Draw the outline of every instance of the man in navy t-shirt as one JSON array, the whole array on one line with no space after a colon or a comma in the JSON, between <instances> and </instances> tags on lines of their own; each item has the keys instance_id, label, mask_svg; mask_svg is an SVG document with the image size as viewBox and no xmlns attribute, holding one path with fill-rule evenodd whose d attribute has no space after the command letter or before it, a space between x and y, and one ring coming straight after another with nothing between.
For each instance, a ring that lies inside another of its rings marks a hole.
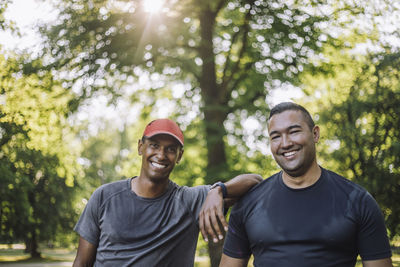
<instances>
[{"instance_id":1,"label":"man in navy t-shirt","mask_svg":"<svg viewBox=\"0 0 400 267\"><path fill-rule=\"evenodd\" d=\"M318 142L320 133L319 127L315 125L309 113L301 106L294 103L285 102L274 107L271 111L268 123L271 151L282 171L265 180L255 187L236 204L231 213L228 230L220 266L225 267L237 267L247 266L249 256L254 255L254 266L302 267L319 266L355 266L357 255L361 256L364 267L391 267L391 251L382 213L373 197L363 188L333 172L324 169L317 165L315 144Z\"/></svg>"}]
</instances>

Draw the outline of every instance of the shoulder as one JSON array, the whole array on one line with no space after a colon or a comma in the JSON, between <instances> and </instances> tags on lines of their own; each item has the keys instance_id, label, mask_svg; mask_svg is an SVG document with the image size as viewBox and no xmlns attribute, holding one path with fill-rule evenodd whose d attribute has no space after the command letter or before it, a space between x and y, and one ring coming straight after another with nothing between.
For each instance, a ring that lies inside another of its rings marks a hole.
<instances>
[{"instance_id":1,"label":"shoulder","mask_svg":"<svg viewBox=\"0 0 400 267\"><path fill-rule=\"evenodd\" d=\"M348 179L334 172L328 170L324 170L329 184L329 189L333 191L339 197L336 199L341 199L344 201L350 201L351 205L356 211L360 212L366 208L370 208L371 207L376 208L377 204L375 200L371 194L363 187Z\"/></svg>"},{"instance_id":2,"label":"shoulder","mask_svg":"<svg viewBox=\"0 0 400 267\"><path fill-rule=\"evenodd\" d=\"M269 191L273 189L276 184L278 183L281 176L281 172L279 172L265 179L251 189L242 199L243 201L247 201L247 199L251 199L260 195L268 194Z\"/></svg>"},{"instance_id":3,"label":"shoulder","mask_svg":"<svg viewBox=\"0 0 400 267\"><path fill-rule=\"evenodd\" d=\"M104 202L116 195L117 195L122 192L129 191L130 187L130 182L131 178L127 179L116 181L102 185L95 190L90 199L94 199L100 202Z\"/></svg>"},{"instance_id":4,"label":"shoulder","mask_svg":"<svg viewBox=\"0 0 400 267\"><path fill-rule=\"evenodd\" d=\"M367 195L369 194L366 189L352 181L332 171L324 169L322 169L323 173L332 187L334 189L342 191L345 194L350 196L352 195L356 196Z\"/></svg>"},{"instance_id":5,"label":"shoulder","mask_svg":"<svg viewBox=\"0 0 400 267\"><path fill-rule=\"evenodd\" d=\"M281 172L279 172L265 179L258 184L252 188L235 204L233 208L233 212L238 211L243 209L247 209L260 203L260 199L265 199L265 196L271 195L271 191L276 190L276 186L278 185L279 181L279 177L281 176Z\"/></svg>"},{"instance_id":6,"label":"shoulder","mask_svg":"<svg viewBox=\"0 0 400 267\"><path fill-rule=\"evenodd\" d=\"M210 187L209 185L203 185L191 187L185 186L180 186L173 183L174 188L176 197L180 198L184 200L196 199L200 197L206 197Z\"/></svg>"},{"instance_id":7,"label":"shoulder","mask_svg":"<svg viewBox=\"0 0 400 267\"><path fill-rule=\"evenodd\" d=\"M207 196L209 190L209 186L205 185L197 186L193 187L183 186L179 186L174 184L173 190L171 195L172 197L170 200L174 202L178 206L185 210L194 215L194 219L197 221L198 214Z\"/></svg>"}]
</instances>

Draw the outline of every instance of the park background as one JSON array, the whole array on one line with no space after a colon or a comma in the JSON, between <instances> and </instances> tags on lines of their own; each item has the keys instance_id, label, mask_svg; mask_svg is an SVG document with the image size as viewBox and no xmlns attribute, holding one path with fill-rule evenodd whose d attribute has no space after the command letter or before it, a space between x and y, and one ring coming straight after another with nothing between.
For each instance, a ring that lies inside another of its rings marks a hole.
<instances>
[{"instance_id":1,"label":"park background","mask_svg":"<svg viewBox=\"0 0 400 267\"><path fill-rule=\"evenodd\" d=\"M18 261L28 262L69 261L74 257L78 237L72 229L94 189L102 184L137 175L140 168L140 158L137 154L137 143L147 122L155 118L168 117L177 121L185 133L185 153L182 161L172 173L171 179L181 185L191 186L224 181L239 173L252 172L268 177L279 169L269 151L266 125L268 110L279 101L294 101L308 108L321 129L321 139L318 145L318 161L323 167L331 169L363 186L376 198L382 209L395 254L395 266L400 266L398 254L400 223L400 53L400 2L384 0L365 1L347 0L275 0L271 1L251 0L42 0L1 0L0 6L0 259L2 264ZM216 266L220 254L221 244L207 246L200 236L197 254L198 266Z\"/></svg>"}]
</instances>

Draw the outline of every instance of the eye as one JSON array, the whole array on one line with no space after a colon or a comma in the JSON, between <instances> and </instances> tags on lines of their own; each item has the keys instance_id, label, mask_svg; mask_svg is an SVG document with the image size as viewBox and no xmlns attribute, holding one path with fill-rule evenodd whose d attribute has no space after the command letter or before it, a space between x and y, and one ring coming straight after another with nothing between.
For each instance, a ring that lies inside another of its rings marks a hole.
<instances>
[{"instance_id":1,"label":"eye","mask_svg":"<svg viewBox=\"0 0 400 267\"><path fill-rule=\"evenodd\" d=\"M281 136L278 135L274 135L270 137L272 139L270 140L275 140L279 138Z\"/></svg>"},{"instance_id":2,"label":"eye","mask_svg":"<svg viewBox=\"0 0 400 267\"><path fill-rule=\"evenodd\" d=\"M176 153L177 149L176 147L168 147L167 150L169 153Z\"/></svg>"},{"instance_id":3,"label":"eye","mask_svg":"<svg viewBox=\"0 0 400 267\"><path fill-rule=\"evenodd\" d=\"M158 148L159 147L157 143L151 143L148 145L152 148Z\"/></svg>"}]
</instances>

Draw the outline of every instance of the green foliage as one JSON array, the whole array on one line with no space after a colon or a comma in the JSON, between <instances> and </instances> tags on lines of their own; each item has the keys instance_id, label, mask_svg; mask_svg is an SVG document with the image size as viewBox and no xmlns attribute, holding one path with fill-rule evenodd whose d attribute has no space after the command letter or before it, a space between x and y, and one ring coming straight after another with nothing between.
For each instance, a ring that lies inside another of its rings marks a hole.
<instances>
[{"instance_id":1,"label":"green foliage","mask_svg":"<svg viewBox=\"0 0 400 267\"><path fill-rule=\"evenodd\" d=\"M390 233L392 237L399 234L400 230L399 202L400 190L399 184L400 174L400 161L398 156L400 151L400 136L398 132L400 99L400 53L384 53L372 54L361 57L353 57L347 50L331 52L331 60L323 68L331 68L331 74L327 76L310 76L306 78L312 89L306 89L312 95L320 95L319 99L312 98L311 103L316 111L318 107L318 123L322 125L323 147L321 152L324 163L348 178L353 180L368 189L378 202L383 210Z\"/></svg>"},{"instance_id":2,"label":"green foliage","mask_svg":"<svg viewBox=\"0 0 400 267\"><path fill-rule=\"evenodd\" d=\"M269 90L275 87L274 80L297 82L296 76L307 63L307 58L321 49L323 37L319 27L322 22L330 19L329 15L317 12L321 5L318 1L293 1L289 3L282 1L190 1L186 0L166 2L165 12L154 15L147 13L143 10L143 1L61 1L60 7L61 13L59 22L56 26L43 27L42 31L47 35L47 51L54 59L50 67L70 72L67 78L70 85L80 80L83 84L79 97L84 98L91 95L102 86L117 94L115 80L124 80L130 76L138 76L139 68L158 73L176 80L189 81L192 85L191 90L196 90L200 85L205 110L219 109L222 119L235 110L245 109L253 112L266 109L265 100Z\"/></svg>"},{"instance_id":3,"label":"green foliage","mask_svg":"<svg viewBox=\"0 0 400 267\"><path fill-rule=\"evenodd\" d=\"M69 234L77 217L73 204L74 198L74 179L78 174L73 150L67 146L72 136L66 125L67 104L71 96L53 80L51 74L44 72L28 75L22 75L19 62L11 58L6 59L0 56L0 148L0 181L2 185L0 193L0 219L1 223L0 240L9 243L22 241L36 246L39 241L55 240L57 236ZM31 253L36 253L34 246Z\"/></svg>"},{"instance_id":4,"label":"green foliage","mask_svg":"<svg viewBox=\"0 0 400 267\"><path fill-rule=\"evenodd\" d=\"M137 151L137 141L142 135L137 131L144 129L143 123L138 122L134 127L125 127L121 130L116 129L115 125L112 125L112 121L91 122L87 121L80 127L80 136L82 151L78 160L82 167L84 172L82 179L79 183L79 188L80 194L83 198L88 199L96 188L103 184L122 179L134 176L139 175L141 161ZM87 128L90 123L105 124L100 127L95 135L87 133ZM85 206L79 203L80 213Z\"/></svg>"},{"instance_id":5,"label":"green foliage","mask_svg":"<svg viewBox=\"0 0 400 267\"><path fill-rule=\"evenodd\" d=\"M205 141L204 137L199 130L199 127L201 130L201 121L197 119L190 124L184 131L185 143L184 149L184 153L181 161L175 168L171 175L171 179L175 182L180 185L194 186L208 183L205 181L206 173L207 160L206 156ZM221 177L213 177L217 180L221 180Z\"/></svg>"},{"instance_id":6,"label":"green foliage","mask_svg":"<svg viewBox=\"0 0 400 267\"><path fill-rule=\"evenodd\" d=\"M225 180L240 172L257 172L266 177L278 169L271 158L247 148L247 131L241 123L248 118L255 118L260 124L260 128L265 129L268 106L266 100L273 89L300 83L299 76L306 69L317 89L326 84L321 94L332 101L326 106L334 120L327 121L321 112L320 121L326 123L327 143L337 141L339 136L352 137L356 136L354 132L347 136L349 125L335 132L340 121L350 121L352 127L358 119L382 126L390 115L380 116L379 120L374 121L376 115L368 116L360 111L371 107L372 95L369 83L376 84L372 76L370 80L363 72L376 76L374 70L362 67L358 61L341 59L346 58L339 54L333 55L338 63L334 67L319 62L310 68L310 57L314 62L324 58L320 54L328 43L333 50L348 43L332 36L341 34L342 26L358 26L354 14L365 14L372 18L375 14L368 4L360 6L357 1L321 1L285 0L261 1L233 0L229 1L191 0L167 1L162 12L156 14L146 13L142 5L144 1L62 0L59 4L60 15L57 24L42 26L42 32L46 38L43 51L45 56L51 59L46 67L62 78L64 88L73 88L76 95L69 102L70 110L75 111L84 100L104 90L114 95L113 101L124 93L123 88L138 81L141 87L129 96L132 103L142 105L143 121L152 116L152 112L163 99L171 102L174 110L165 115L175 117L186 126L187 143L183 160L173 173L171 178L181 184L211 183L217 180ZM129 127L117 134L106 132L99 134L99 138L90 138L84 145L86 149L83 158L88 159L90 163L86 170L91 188L114 177L135 175L139 172L138 158L135 146L137 140L131 140L132 136L140 136L138 128L145 122L140 121L134 130ZM335 107L343 109L354 105L339 106L355 99L364 105L360 105L348 119L339 112L332 112ZM382 147L375 152L365 152L380 158L384 147L396 147L397 141L377 140L373 138L364 142L382 142ZM365 167L361 166L350 168L340 164L348 177L367 177L357 172ZM339 161L343 155L347 155L343 162L350 166L351 159L359 157L354 150L347 153L332 152ZM250 133L258 143L266 142L265 131L259 130ZM173 97L174 84L184 84L184 89L180 97ZM315 76L322 71L326 75L336 75L330 80ZM392 162L388 161L378 169L387 170ZM139 80L149 78L150 85L145 85ZM341 89L340 93L331 88L332 83ZM125 159L120 157L120 151L127 152ZM395 96L382 93L382 99ZM373 128L365 128L366 133L373 133ZM364 99L359 93L363 83ZM113 169L112 165L118 166L120 170ZM361 75L363 80L354 80ZM358 90L354 95L349 93ZM374 135L381 136L379 131Z\"/></svg>"},{"instance_id":7,"label":"green foliage","mask_svg":"<svg viewBox=\"0 0 400 267\"><path fill-rule=\"evenodd\" d=\"M200 163L199 167L194 167L192 162L184 161L177 169L176 174L180 177L180 168L189 167L196 172L191 175L191 183L199 183L199 177L204 177L204 182L212 183L218 180L226 180L238 172L237 168L232 169L228 162L231 155L227 155L225 136L234 132L227 132L223 125L230 115L232 120L242 119L236 116L244 111L250 116L261 117L268 109L266 101L269 91L286 83L298 83L297 76L308 62L308 58L320 51L323 43L331 37L321 32L321 23L330 20L332 14L320 12L324 5L318 1L243 1L239 0L225 1L206 1L192 0L166 1L163 12L155 14L146 13L143 7L143 1L94 1L79 0L75 1L60 1L60 21L55 25L45 26L41 29L47 38L44 51L53 59L48 67L62 73L69 72L64 76L66 86L80 85L77 96L70 104L76 108L80 101L90 96L102 87L117 96L126 79L142 78L143 74L151 76L157 73L164 84L154 83L148 90L138 91L132 101L140 101L139 94L144 93L157 99L164 97L170 100L172 96L161 96L169 81L189 85L181 98L175 100L181 117L193 111L193 107L197 107L196 114L201 120L197 133L202 132L205 150L199 150L198 155L206 156L207 164ZM157 101L150 97L145 112L152 108ZM245 141L238 138L238 144Z\"/></svg>"},{"instance_id":8,"label":"green foliage","mask_svg":"<svg viewBox=\"0 0 400 267\"><path fill-rule=\"evenodd\" d=\"M12 28L13 24L13 23L5 19L4 14L11 0L4 0L0 2L0 30L5 30L7 28Z\"/></svg>"}]
</instances>

